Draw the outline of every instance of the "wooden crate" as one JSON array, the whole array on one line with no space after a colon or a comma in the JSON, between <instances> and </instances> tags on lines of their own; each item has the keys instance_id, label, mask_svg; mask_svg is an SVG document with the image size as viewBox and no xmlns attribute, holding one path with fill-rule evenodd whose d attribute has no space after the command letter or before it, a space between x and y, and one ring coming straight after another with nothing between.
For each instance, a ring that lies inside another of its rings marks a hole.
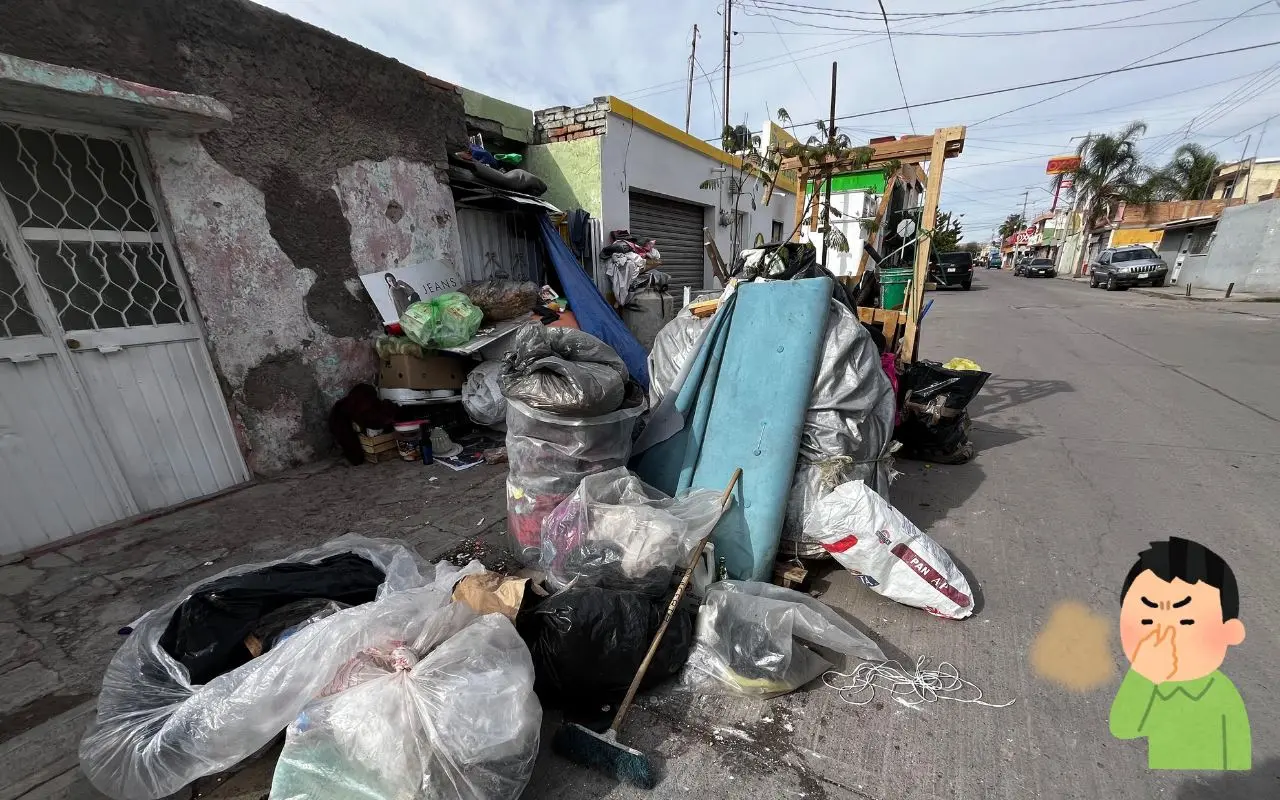
<instances>
[{"instance_id":1,"label":"wooden crate","mask_svg":"<svg viewBox=\"0 0 1280 800\"><path fill-rule=\"evenodd\" d=\"M364 434L359 435L360 442L365 454L366 463L378 463L384 461L393 460L399 457L394 432L371 437Z\"/></svg>"}]
</instances>

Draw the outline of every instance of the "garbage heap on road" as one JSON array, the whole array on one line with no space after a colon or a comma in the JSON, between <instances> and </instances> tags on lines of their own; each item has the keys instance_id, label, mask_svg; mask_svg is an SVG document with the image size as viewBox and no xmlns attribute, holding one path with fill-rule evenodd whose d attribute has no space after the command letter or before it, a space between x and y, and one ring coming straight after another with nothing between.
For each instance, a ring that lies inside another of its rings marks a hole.
<instances>
[{"instance_id":1,"label":"garbage heap on road","mask_svg":"<svg viewBox=\"0 0 1280 800\"><path fill-rule=\"evenodd\" d=\"M402 543L349 536L264 564L240 566L191 587L133 624L104 677L95 722L80 745L82 766L98 790L119 799L163 798L201 777L230 769L284 737L270 797L291 798L517 798L538 759L544 708L602 731L636 679L640 689L760 698L792 692L823 675L837 658L885 661L878 644L823 603L783 584L799 559L833 559L873 592L953 621L973 614L973 590L946 552L889 503L895 451L967 460L966 407L988 376L973 364L917 362L904 368L865 324L838 283L818 267L785 279L732 280L718 296L696 298L661 329L647 358L591 281L561 261L560 291L514 281L490 281L404 307L397 331L378 341L383 385L358 387L334 408L333 430L353 462L381 462L384 454L461 469L506 458L507 544L522 568L501 575L481 565L426 564ZM502 357L465 360L469 343L502 340ZM632 265L620 264L620 285L630 285ZM551 253L565 243L547 233Z\"/></svg>"}]
</instances>

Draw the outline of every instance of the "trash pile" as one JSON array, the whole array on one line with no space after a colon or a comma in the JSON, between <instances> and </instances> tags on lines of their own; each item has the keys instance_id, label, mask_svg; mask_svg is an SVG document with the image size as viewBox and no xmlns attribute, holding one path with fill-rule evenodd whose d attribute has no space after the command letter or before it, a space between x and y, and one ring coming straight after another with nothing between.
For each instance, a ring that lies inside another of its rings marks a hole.
<instances>
[{"instance_id":1,"label":"trash pile","mask_svg":"<svg viewBox=\"0 0 1280 800\"><path fill-rule=\"evenodd\" d=\"M564 755L650 789L658 778L646 756L618 741L636 693L651 689L765 699L796 690L823 676L858 703L881 682L926 693L971 685L945 670L903 670L868 635L810 595L774 584L779 557L830 557L878 594L946 619L973 614L973 590L947 553L888 502L896 435L911 453L970 458L965 409L989 376L971 362L918 362L901 372L840 287L819 267L788 253L746 260L737 266L779 279L733 280L718 298L691 303L659 332L647 364L628 346L611 346L612 322L595 335L572 325L540 324L531 304L555 302L534 283L494 279L406 305L394 330L377 341L381 386L359 385L333 409L332 429L354 463L392 453L404 460L507 463L507 541L523 570L513 575L487 571L480 563L426 565L403 544L349 535L269 564L243 565L201 582L134 622L106 672L94 722L81 744L82 767L98 790L118 799L159 798L255 756L283 735L270 798L516 798L523 792L539 753L543 708L559 708L567 717L552 745ZM469 359L447 349L512 321L498 358ZM468 423L502 431L478 450L446 422L445 400L464 411ZM850 674L832 671L846 658L863 662Z\"/></svg>"}]
</instances>

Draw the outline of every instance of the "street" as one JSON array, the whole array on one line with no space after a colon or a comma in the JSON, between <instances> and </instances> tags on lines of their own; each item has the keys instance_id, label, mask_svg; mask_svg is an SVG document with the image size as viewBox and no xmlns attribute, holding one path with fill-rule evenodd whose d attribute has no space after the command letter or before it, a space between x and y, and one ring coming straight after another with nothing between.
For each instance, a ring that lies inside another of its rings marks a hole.
<instances>
[{"instance_id":1,"label":"street","mask_svg":"<svg viewBox=\"0 0 1280 800\"><path fill-rule=\"evenodd\" d=\"M994 374L971 408L977 457L969 464L947 467L900 460L893 503L954 555L975 589L977 614L963 621L943 620L881 598L838 569L821 572L812 585L823 600L878 640L888 655L909 666L923 656L928 669L946 661L999 707L941 701L910 708L883 694L859 708L819 680L793 694L765 701L656 692L641 698L620 739L657 757L663 778L651 796L570 764L544 747L526 797L532 800L652 797L1078 800L1100 798L1201 800L1280 797L1280 706L1266 689L1280 678L1276 590L1280 558L1274 543L1280 449L1280 304L1194 303L1088 289L1084 283L979 271L972 291L936 291L922 333L927 358L969 357ZM96 797L76 768L74 750L120 626L181 587L236 564L274 558L349 531L404 539L429 560L447 552L493 560L503 537L503 467L484 467L459 474L436 468L425 485L421 465L393 464L351 469L330 461L53 552L4 574L10 583L0 609L18 631L12 657L31 662L8 674L43 685L6 685L36 698L37 719L2 717L12 739L0 745L0 765L18 781L15 798ZM1146 542L1173 534L1200 541L1226 558L1238 578L1247 639L1222 666L1245 698L1253 728L1253 771L1222 776L1148 773L1144 741L1115 741L1108 732L1107 710L1125 665L1115 632L1121 580ZM1113 670L1098 689L1070 690L1037 675L1029 651L1055 609L1071 601L1087 607L1105 624ZM198 782L190 796L243 800L266 798L275 759L266 756L226 780L212 776ZM547 742L560 717L547 713L543 733ZM22 787L55 778L26 795Z\"/></svg>"},{"instance_id":2,"label":"street","mask_svg":"<svg viewBox=\"0 0 1280 800\"><path fill-rule=\"evenodd\" d=\"M1086 284L979 271L972 291L936 292L921 335L928 358L969 357L994 374L972 407L977 459L951 468L904 461L892 497L895 505L954 554L980 583L981 608L970 620L946 621L882 599L842 572L831 572L822 598L878 636L903 661L949 661L993 703L1017 700L1007 709L948 702L907 709L882 696L866 708L850 706L821 682L773 701L749 702L707 698L689 705L678 695L653 703L627 725L625 737L667 757L662 796L873 798L877 800L1155 798L1272 798L1280 796L1280 705L1267 691L1280 677L1276 591L1280 557L1275 544L1280 464L1280 307L1273 304L1195 304L1089 289ZM1219 776L1148 772L1145 741L1116 741L1108 732L1107 711L1125 665L1114 630L1122 579L1148 541L1173 535L1195 539L1221 554L1236 572L1248 639L1222 665L1245 699L1253 727L1253 771ZM1115 674L1103 688L1075 693L1036 677L1028 650L1053 609L1067 600L1082 603L1110 621ZM544 759L527 796L533 798L640 797L555 759Z\"/></svg>"}]
</instances>

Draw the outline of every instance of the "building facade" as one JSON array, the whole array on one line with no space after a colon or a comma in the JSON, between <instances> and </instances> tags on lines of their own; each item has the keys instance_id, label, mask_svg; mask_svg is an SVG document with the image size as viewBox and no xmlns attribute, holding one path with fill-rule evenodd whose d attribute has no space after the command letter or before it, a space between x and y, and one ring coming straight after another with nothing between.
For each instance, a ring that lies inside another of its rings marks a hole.
<instances>
[{"instance_id":1,"label":"building facade","mask_svg":"<svg viewBox=\"0 0 1280 800\"><path fill-rule=\"evenodd\" d=\"M1280 183L1280 156L1271 158L1257 158L1219 165L1210 186L1209 197L1213 199L1238 199L1246 203L1254 203L1274 198Z\"/></svg>"}]
</instances>

